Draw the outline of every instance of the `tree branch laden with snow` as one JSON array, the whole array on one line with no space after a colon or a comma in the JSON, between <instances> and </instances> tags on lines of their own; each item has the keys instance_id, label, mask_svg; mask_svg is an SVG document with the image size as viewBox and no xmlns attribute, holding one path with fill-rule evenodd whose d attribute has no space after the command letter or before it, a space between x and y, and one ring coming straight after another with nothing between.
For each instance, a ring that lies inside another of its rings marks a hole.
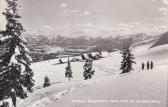
<instances>
[{"instance_id":1,"label":"tree branch laden with snow","mask_svg":"<svg viewBox=\"0 0 168 107\"><path fill-rule=\"evenodd\" d=\"M34 76L32 69L30 68L31 62L32 60L30 56L29 57L30 52L26 45L28 43L27 42L21 35L24 30L22 25L19 21L19 20L21 17L18 12L20 6L17 4L19 4L19 0L6 0L7 4L7 7L3 13L3 14L6 18L7 22L5 31L0 32L3 36L0 40L0 45L5 45L5 51L0 58L1 59L0 64L0 99L2 99L6 96L9 96L11 89L15 89L17 96L22 97L20 98L25 98L24 94L25 92L25 90L23 89L27 88L27 90L31 92L34 85L33 74Z\"/></svg>"}]
</instances>

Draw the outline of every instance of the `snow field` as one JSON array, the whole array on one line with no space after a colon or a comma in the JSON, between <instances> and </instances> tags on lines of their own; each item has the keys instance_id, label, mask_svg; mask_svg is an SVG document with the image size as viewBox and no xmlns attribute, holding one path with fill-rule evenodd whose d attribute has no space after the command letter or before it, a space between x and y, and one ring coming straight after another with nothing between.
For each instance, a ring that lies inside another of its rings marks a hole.
<instances>
[{"instance_id":1,"label":"snow field","mask_svg":"<svg viewBox=\"0 0 168 107\"><path fill-rule=\"evenodd\" d=\"M143 46L135 48L133 51L136 57L137 64L133 66L135 70L127 74L120 74L120 63L122 59L119 51L114 52L107 55L108 57L100 59L101 60L94 61L93 66L95 70L95 74L91 80L84 81L82 73L83 73L83 66L84 62L71 62L74 78L70 82L64 78L65 68L68 64L57 64L59 59L54 59L52 60L35 63L32 66L35 74L34 78L36 81L35 90L33 94L29 94L29 97L23 101L19 101L19 107L56 107L54 106L63 107L112 107L166 107L167 102L167 79L168 75L167 71L168 67L167 58L168 51L167 45L159 46L154 48L148 49L148 45ZM147 70L141 71L141 65L142 61L144 62L149 61L154 61L154 70ZM44 88L38 86L42 86L44 79L46 75L49 77L52 84L50 87ZM79 100L86 101L81 103L79 102L75 102L75 100ZM66 58L62 60L68 60ZM90 102L87 101L90 100Z\"/></svg>"}]
</instances>

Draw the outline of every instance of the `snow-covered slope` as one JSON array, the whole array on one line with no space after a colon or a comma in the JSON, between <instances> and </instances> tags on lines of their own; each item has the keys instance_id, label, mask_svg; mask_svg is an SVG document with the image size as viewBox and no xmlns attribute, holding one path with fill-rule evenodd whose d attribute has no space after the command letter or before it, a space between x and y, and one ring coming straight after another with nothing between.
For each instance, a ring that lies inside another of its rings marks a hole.
<instances>
[{"instance_id":1,"label":"snow-covered slope","mask_svg":"<svg viewBox=\"0 0 168 107\"><path fill-rule=\"evenodd\" d=\"M166 63L167 65L168 61L168 44L159 45L155 47L151 48L149 47L154 46L152 45L156 42L152 40L147 40L150 41L145 43L145 44L135 47L135 49L133 49L133 51L136 57L136 60L141 63L141 62L154 61L155 64L164 64Z\"/></svg>"},{"instance_id":2,"label":"snow-covered slope","mask_svg":"<svg viewBox=\"0 0 168 107\"><path fill-rule=\"evenodd\" d=\"M66 79L65 78L65 68L67 65L67 63L63 64L58 64L59 60L60 59L52 59L54 60L45 61L32 64L32 68L34 72L35 73L34 78L36 82L35 83L36 86L41 86L43 83L44 77L47 76L50 78L51 82L65 82L68 80ZM76 80L83 80L83 66L85 62L72 62L71 65L72 65L73 77L74 79L71 81ZM103 75L99 69L101 69L101 67L99 65L103 66L105 63L102 63L102 61L108 63L107 66L112 64L109 62L112 60L108 59L105 58L100 61L95 61L94 67L96 71L97 71L96 76L101 75ZM113 57L117 55L119 54L113 53L114 54L109 54L105 52L103 52L103 56L108 57L112 56ZM63 62L67 62L68 58L62 58L62 60ZM72 58L76 58L80 59L81 58L79 55L78 57L74 57ZM70 60L72 59L70 56ZM116 60L120 61L119 59ZM104 71L103 73L105 73Z\"/></svg>"},{"instance_id":3,"label":"snow-covered slope","mask_svg":"<svg viewBox=\"0 0 168 107\"><path fill-rule=\"evenodd\" d=\"M164 33L158 36L160 36L160 37L151 47L151 48L154 47L163 45L168 44L168 32L166 32Z\"/></svg>"},{"instance_id":4,"label":"snow-covered slope","mask_svg":"<svg viewBox=\"0 0 168 107\"><path fill-rule=\"evenodd\" d=\"M67 107L67 106L72 107L167 107L167 94L168 80L167 82L168 75L167 71L168 67L168 62L166 59L168 55L168 45L164 45L153 48L149 48L151 45L151 43L140 47L138 47L133 51L136 56L136 60L137 64L135 67L135 71L136 71L126 75L118 75L120 74L112 75L108 75L92 81L96 82L90 85L86 85L86 87L79 88L79 89L69 94L69 93L53 103L50 104L46 107L52 107L56 106ZM111 71L116 67L114 71L118 70L120 60L117 59L120 58L119 53L112 53L112 56L107 58L108 59L99 60L107 64L100 63L99 67L101 64L102 71L108 71L107 68ZM140 70L140 67L141 61L148 61L146 60L154 61L155 65L155 66L154 70L146 70L144 71ZM109 63L113 64L111 66L107 66L108 62ZM136 72L138 71L142 71L140 72ZM107 61L110 60L112 61ZM105 68L107 69L102 69Z\"/></svg>"},{"instance_id":5,"label":"snow-covered slope","mask_svg":"<svg viewBox=\"0 0 168 107\"><path fill-rule=\"evenodd\" d=\"M66 95L59 100L53 103L46 107L56 107L54 106L63 107L166 107L167 99L167 74L166 67L164 66L158 66L152 71L147 71L135 73L134 74L124 75L118 76L120 75L110 76L98 80L93 84L88 86L77 90L71 94Z\"/></svg>"},{"instance_id":6,"label":"snow-covered slope","mask_svg":"<svg viewBox=\"0 0 168 107\"><path fill-rule=\"evenodd\" d=\"M167 88L168 84L167 81L168 75L167 71L168 67L168 63L167 59L168 53L168 45L163 45L152 48L148 48L154 43L152 42L147 43L147 44L136 47L133 51L135 55L137 64L134 66L134 70L130 73L122 75L118 73L120 72L119 67L120 69L121 56L119 50L112 53L106 54L106 57L96 61L94 61L94 68L96 72L92 80L84 80L82 75L83 71L83 66L84 62L72 62L73 79L70 81L64 78L65 66L66 68L67 64L57 64L59 59L55 59L47 61L40 62L32 64L33 69L35 74L34 78L36 82L35 85L35 90L33 94L28 94L28 98L24 100L19 100L18 107L166 107L167 95ZM147 70L141 71L141 63L150 60L154 61L154 70ZM46 88L42 88L43 81L46 74L50 78L52 85ZM61 60L67 61L67 58Z\"/></svg>"}]
</instances>

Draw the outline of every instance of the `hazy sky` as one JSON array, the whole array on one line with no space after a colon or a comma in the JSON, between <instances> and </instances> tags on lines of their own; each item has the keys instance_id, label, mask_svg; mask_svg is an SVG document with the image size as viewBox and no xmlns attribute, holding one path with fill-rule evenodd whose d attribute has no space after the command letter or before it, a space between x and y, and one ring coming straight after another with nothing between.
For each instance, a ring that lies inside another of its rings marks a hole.
<instances>
[{"instance_id":1,"label":"hazy sky","mask_svg":"<svg viewBox=\"0 0 168 107\"><path fill-rule=\"evenodd\" d=\"M29 33L35 33L40 34L38 33L55 34L53 33L60 34L64 34L72 32L84 32L90 34L96 34L102 32L108 33L112 35L123 34L138 33L142 32L150 34L155 34L166 31L168 28L168 0L20 0L22 5L21 13L22 17L22 21L25 28ZM0 0L0 12L2 12L5 6L4 4L4 0ZM3 29L3 18L0 14L0 28Z\"/></svg>"}]
</instances>

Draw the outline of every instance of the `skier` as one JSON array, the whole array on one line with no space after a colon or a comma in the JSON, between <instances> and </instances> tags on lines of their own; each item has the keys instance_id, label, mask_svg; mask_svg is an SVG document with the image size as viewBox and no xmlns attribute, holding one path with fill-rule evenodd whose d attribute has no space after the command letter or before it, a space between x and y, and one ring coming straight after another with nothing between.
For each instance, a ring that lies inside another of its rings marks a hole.
<instances>
[{"instance_id":1,"label":"skier","mask_svg":"<svg viewBox=\"0 0 168 107\"><path fill-rule=\"evenodd\" d=\"M149 70L150 65L149 64L149 60L147 63L147 70Z\"/></svg>"},{"instance_id":2,"label":"skier","mask_svg":"<svg viewBox=\"0 0 168 107\"><path fill-rule=\"evenodd\" d=\"M151 61L150 66L151 69L153 69L153 61Z\"/></svg>"},{"instance_id":3,"label":"skier","mask_svg":"<svg viewBox=\"0 0 168 107\"><path fill-rule=\"evenodd\" d=\"M14 107L16 107L16 93L15 89L12 88L11 91L11 96L12 102Z\"/></svg>"},{"instance_id":4,"label":"skier","mask_svg":"<svg viewBox=\"0 0 168 107\"><path fill-rule=\"evenodd\" d=\"M142 70L144 70L145 65L142 61Z\"/></svg>"}]
</instances>

